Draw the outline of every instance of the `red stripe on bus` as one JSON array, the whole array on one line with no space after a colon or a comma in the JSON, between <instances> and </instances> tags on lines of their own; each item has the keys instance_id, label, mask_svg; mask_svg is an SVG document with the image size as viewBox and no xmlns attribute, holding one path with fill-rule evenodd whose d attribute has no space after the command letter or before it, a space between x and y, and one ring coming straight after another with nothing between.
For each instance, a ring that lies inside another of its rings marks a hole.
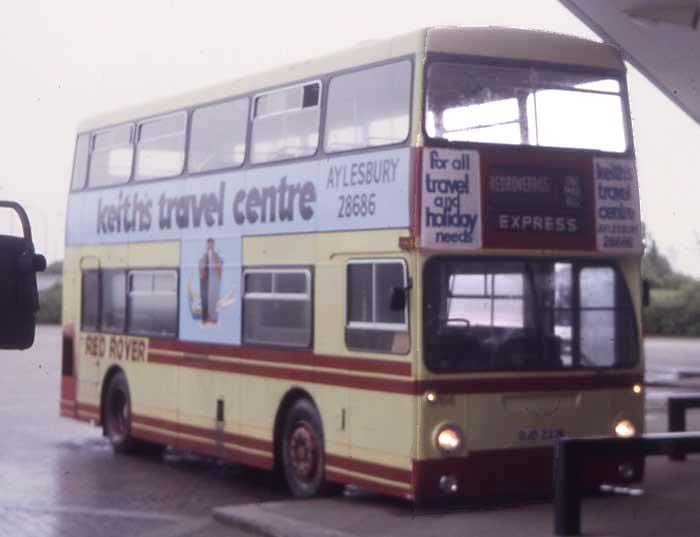
<instances>
[{"instance_id":1,"label":"red stripe on bus","mask_svg":"<svg viewBox=\"0 0 700 537\"><path fill-rule=\"evenodd\" d=\"M132 414L132 419L135 423L159 428L173 432L206 438L215 442L217 438L217 431L214 429L210 429L186 424L178 423L163 419L140 415ZM232 433L224 432L222 437L224 441L236 444L240 446L269 452L273 452L273 445L271 441L256 438Z\"/></svg>"},{"instance_id":2,"label":"red stripe on bus","mask_svg":"<svg viewBox=\"0 0 700 537\"><path fill-rule=\"evenodd\" d=\"M224 451L228 460L245 464L268 470L272 470L274 467L274 460L272 455L267 456L246 452L233 448L226 447Z\"/></svg>"},{"instance_id":3,"label":"red stripe on bus","mask_svg":"<svg viewBox=\"0 0 700 537\"><path fill-rule=\"evenodd\" d=\"M164 364L177 365L185 367L263 377L314 383L384 392L410 394L412 390L413 383L408 381L349 375L336 373L268 366L230 362L224 362L197 357L187 356L180 357L149 352L149 362Z\"/></svg>"},{"instance_id":4,"label":"red stripe on bus","mask_svg":"<svg viewBox=\"0 0 700 537\"><path fill-rule=\"evenodd\" d=\"M77 409L80 411L89 412L94 413L99 415L99 410L100 410L98 406L89 403L85 403L78 401L77 402Z\"/></svg>"},{"instance_id":5,"label":"red stripe on bus","mask_svg":"<svg viewBox=\"0 0 700 537\"><path fill-rule=\"evenodd\" d=\"M626 388L642 382L642 376L638 374L623 374L564 377L512 377L469 379L442 379L418 381L408 381L342 374L218 361L188 356L179 357L154 353L149 353L149 362L174 365L192 368L321 384L375 391L413 395L419 395L428 390L435 390L441 393L456 394L520 392L536 391L596 390Z\"/></svg>"},{"instance_id":6,"label":"red stripe on bus","mask_svg":"<svg viewBox=\"0 0 700 537\"><path fill-rule=\"evenodd\" d=\"M225 447L224 450L224 458L230 461L256 467L267 470L271 470L274 466L272 455L266 455L252 454L238 449ZM205 454L216 457L220 457L220 453L215 445L200 441L179 438L174 442L178 448L190 450L194 452Z\"/></svg>"},{"instance_id":7,"label":"red stripe on bus","mask_svg":"<svg viewBox=\"0 0 700 537\"><path fill-rule=\"evenodd\" d=\"M326 464L354 472L364 474L388 480L400 482L410 485L411 481L411 471L407 470L375 463L363 461L353 458L348 458L331 454L326 454Z\"/></svg>"},{"instance_id":8,"label":"red stripe on bus","mask_svg":"<svg viewBox=\"0 0 700 537\"><path fill-rule=\"evenodd\" d=\"M178 438L174 438L168 435L149 430L140 429L137 423L133 433L135 437L145 440L161 444L170 444L182 449L190 450L199 454L222 458L241 463L248 464L266 469L272 469L272 460L262 456L258 456L246 453L239 450L223 449L223 458L221 451L214 443L189 439Z\"/></svg>"},{"instance_id":9,"label":"red stripe on bus","mask_svg":"<svg viewBox=\"0 0 700 537\"><path fill-rule=\"evenodd\" d=\"M589 376L547 377L516 377L465 379L415 381L416 388L415 393L419 394L429 390L434 390L440 393L460 394L465 393L498 393L509 392L597 390L632 387L635 383L640 383L644 380L641 374L616 374L606 375L598 373Z\"/></svg>"},{"instance_id":10,"label":"red stripe on bus","mask_svg":"<svg viewBox=\"0 0 700 537\"><path fill-rule=\"evenodd\" d=\"M132 415L135 436L143 439L165 444L170 444L186 449L213 456L221 456L221 451L216 447L217 430L176 423L168 420L140 415ZM389 480L404 482L408 487L411 482L411 471L335 455L327 454L326 459L327 464L350 471ZM273 451L273 445L270 441L228 433L224 433L224 440L238 445L269 452L268 456L252 454L235 448L224 447L225 458L241 462L246 462L250 460L252 465L264 468L271 468L271 459ZM154 427L172 432L203 437L206 441L182 438L177 438L156 432L140 429L139 425ZM347 477L345 481L350 482Z\"/></svg>"},{"instance_id":11,"label":"red stripe on bus","mask_svg":"<svg viewBox=\"0 0 700 537\"><path fill-rule=\"evenodd\" d=\"M412 497L410 489L406 489L357 477L344 474L330 470L325 473L327 480L334 482L353 485L381 494L397 497L404 499L409 499Z\"/></svg>"},{"instance_id":12,"label":"red stripe on bus","mask_svg":"<svg viewBox=\"0 0 700 537\"><path fill-rule=\"evenodd\" d=\"M149 349L176 351L191 354L213 355L225 357L262 361L292 365L301 365L370 373L375 373L402 376L411 376L411 363L407 361L402 362L376 359L335 356L315 354L313 352L288 349L278 349L241 346L231 346L218 344L186 342L169 339L151 339L149 343Z\"/></svg>"},{"instance_id":13,"label":"red stripe on bus","mask_svg":"<svg viewBox=\"0 0 700 537\"><path fill-rule=\"evenodd\" d=\"M134 427L132 424L132 433L134 437L144 440L164 445L174 443L174 439L170 436L162 433L149 430L140 429L136 423Z\"/></svg>"},{"instance_id":14,"label":"red stripe on bus","mask_svg":"<svg viewBox=\"0 0 700 537\"><path fill-rule=\"evenodd\" d=\"M61 376L60 387L60 395L62 399L71 400L75 400L77 395L77 386L76 377Z\"/></svg>"}]
</instances>

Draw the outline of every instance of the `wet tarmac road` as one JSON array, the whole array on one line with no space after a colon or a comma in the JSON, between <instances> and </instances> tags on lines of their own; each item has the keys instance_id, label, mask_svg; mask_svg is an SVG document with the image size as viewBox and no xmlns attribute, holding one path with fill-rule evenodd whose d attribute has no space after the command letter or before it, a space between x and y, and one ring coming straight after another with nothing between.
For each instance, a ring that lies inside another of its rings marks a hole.
<instances>
[{"instance_id":1,"label":"wet tarmac road","mask_svg":"<svg viewBox=\"0 0 700 537\"><path fill-rule=\"evenodd\" d=\"M276 485L270 474L226 465L170 451L164 458L115 455L97 427L58 417L60 361L60 328L40 326L34 348L24 352L1 352L0 358L4 373L0 378L0 536L54 536L217 537L227 535L244 535L243 531L220 525L211 519L210 510L216 506L263 502L288 498L286 492ZM696 359L700 369L700 342L665 340L653 341L648 367L659 369L694 366ZM647 390L648 399L660 402L647 406L649 430L664 430L665 422L660 396L669 390Z\"/></svg>"},{"instance_id":2,"label":"wet tarmac road","mask_svg":"<svg viewBox=\"0 0 700 537\"><path fill-rule=\"evenodd\" d=\"M164 457L115 455L97 427L58 416L60 361L60 329L56 327L40 327L34 348L24 352L2 352L0 360L5 374L0 377L0 536L80 536L121 537L192 536L243 535L243 532L220 525L211 519L210 510L215 506L266 501L288 497L285 491L276 486L269 474L216 463L179 453L169 453Z\"/></svg>"}]
</instances>

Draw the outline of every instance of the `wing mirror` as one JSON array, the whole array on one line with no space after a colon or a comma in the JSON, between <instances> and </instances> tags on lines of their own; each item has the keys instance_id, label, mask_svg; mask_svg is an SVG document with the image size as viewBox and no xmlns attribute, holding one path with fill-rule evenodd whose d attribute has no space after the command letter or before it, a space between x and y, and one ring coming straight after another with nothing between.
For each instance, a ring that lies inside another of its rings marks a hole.
<instances>
[{"instance_id":1,"label":"wing mirror","mask_svg":"<svg viewBox=\"0 0 700 537\"><path fill-rule=\"evenodd\" d=\"M7 201L0 201L0 208L12 209L18 216L21 223L23 236L0 235L0 349L27 349L33 344L35 335L36 313L39 308L36 273L46 269L46 261L44 256L35 253L29 220L25 211L18 203Z\"/></svg>"},{"instance_id":2,"label":"wing mirror","mask_svg":"<svg viewBox=\"0 0 700 537\"><path fill-rule=\"evenodd\" d=\"M397 286L392 288L390 300L390 309L393 311L401 311L405 309L407 302L408 295L408 291L412 288L412 282L409 278L409 284L405 287L401 287Z\"/></svg>"}]
</instances>

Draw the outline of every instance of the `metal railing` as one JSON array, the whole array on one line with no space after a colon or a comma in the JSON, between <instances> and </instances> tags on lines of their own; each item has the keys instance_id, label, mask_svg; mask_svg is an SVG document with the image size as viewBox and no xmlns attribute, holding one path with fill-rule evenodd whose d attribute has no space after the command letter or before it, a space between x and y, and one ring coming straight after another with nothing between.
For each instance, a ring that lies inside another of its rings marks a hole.
<instances>
[{"instance_id":1,"label":"metal railing","mask_svg":"<svg viewBox=\"0 0 700 537\"><path fill-rule=\"evenodd\" d=\"M668 398L668 428L669 432L681 432L686 431L686 411L691 408L700 408L700 395L686 395L684 396L672 396ZM672 460L679 461L685 460L685 453L671 453L668 457Z\"/></svg>"},{"instance_id":2,"label":"metal railing","mask_svg":"<svg viewBox=\"0 0 700 537\"><path fill-rule=\"evenodd\" d=\"M700 453L700 433L689 433L676 432L670 433L652 434L629 438L601 437L575 438L560 438L555 446L554 467L554 490L555 494L554 515L554 534L559 535L581 535L581 502L583 490L583 463L586 457L601 455L616 456L643 456L662 455L675 456L688 453Z\"/></svg>"}]
</instances>

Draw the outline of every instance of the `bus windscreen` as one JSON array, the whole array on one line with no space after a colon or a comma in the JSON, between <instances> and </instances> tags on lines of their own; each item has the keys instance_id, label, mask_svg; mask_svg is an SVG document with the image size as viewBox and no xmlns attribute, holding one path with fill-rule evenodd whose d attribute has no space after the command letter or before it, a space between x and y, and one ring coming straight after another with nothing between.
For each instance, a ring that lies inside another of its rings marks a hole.
<instances>
[{"instance_id":1,"label":"bus windscreen","mask_svg":"<svg viewBox=\"0 0 700 537\"><path fill-rule=\"evenodd\" d=\"M514 66L436 61L430 64L427 71L425 129L428 137L455 142L473 142L585 149L621 153L627 150L624 103L619 80L611 75L526 66Z\"/></svg>"},{"instance_id":2,"label":"bus windscreen","mask_svg":"<svg viewBox=\"0 0 700 537\"><path fill-rule=\"evenodd\" d=\"M497 260L493 261L435 258L428 263L424 275L425 282L424 327L426 362L431 371L442 373L473 371L511 371L630 367L637 362L636 325L633 310L624 280L612 265L562 260L526 261Z\"/></svg>"}]
</instances>

